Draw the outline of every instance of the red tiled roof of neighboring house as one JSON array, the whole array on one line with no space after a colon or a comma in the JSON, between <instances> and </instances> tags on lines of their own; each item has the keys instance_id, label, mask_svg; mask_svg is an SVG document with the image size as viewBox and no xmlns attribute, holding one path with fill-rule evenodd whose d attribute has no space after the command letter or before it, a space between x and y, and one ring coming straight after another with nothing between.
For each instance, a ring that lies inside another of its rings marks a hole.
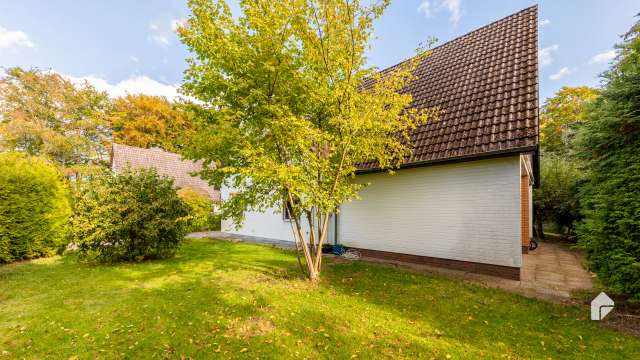
<instances>
[{"instance_id":1,"label":"red tiled roof of neighboring house","mask_svg":"<svg viewBox=\"0 0 640 360\"><path fill-rule=\"evenodd\" d=\"M200 162L194 162L190 160L183 159L179 154L171 153L158 148L153 148L147 149L112 143L112 170L118 172L127 167L134 169L145 168L155 168L160 175L164 175L173 179L177 188L191 188L208 196L215 201L220 201L220 192L200 178L191 174L202 169Z\"/></svg>"},{"instance_id":2,"label":"red tiled roof of neighboring house","mask_svg":"<svg viewBox=\"0 0 640 360\"><path fill-rule=\"evenodd\" d=\"M405 159L404 166L463 158L487 156L494 154L509 152L514 153L535 150L538 143L538 75L537 6L533 6L457 38L433 49L432 53L421 60L414 73L417 77L406 89L413 97L412 107L425 108L439 106L441 110L440 116L412 132L413 151L411 156ZM374 170L378 167L376 161L361 163L360 171Z\"/></svg>"}]
</instances>

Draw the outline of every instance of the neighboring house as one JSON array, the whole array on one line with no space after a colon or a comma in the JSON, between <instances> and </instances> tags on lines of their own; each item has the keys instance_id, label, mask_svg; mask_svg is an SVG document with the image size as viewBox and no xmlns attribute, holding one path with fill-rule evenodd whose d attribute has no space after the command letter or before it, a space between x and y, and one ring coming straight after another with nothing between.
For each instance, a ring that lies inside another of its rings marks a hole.
<instances>
[{"instance_id":1,"label":"neighboring house","mask_svg":"<svg viewBox=\"0 0 640 360\"><path fill-rule=\"evenodd\" d=\"M111 166L113 171L117 173L128 167L134 169L147 168L155 168L160 175L164 175L173 179L174 183L177 188L190 188L198 192L216 202L220 200L220 192L199 177L190 175L202 169L200 162L194 162L190 160L183 159L180 155L168 152L158 148L153 148L147 149L112 143L112 155Z\"/></svg>"},{"instance_id":2,"label":"neighboring house","mask_svg":"<svg viewBox=\"0 0 640 360\"><path fill-rule=\"evenodd\" d=\"M519 279L523 252L527 251L531 235L531 193L538 169L538 70L537 7L533 6L439 46L419 64L415 72L417 79L407 89L413 96L413 107L440 106L443 111L439 119L422 126L412 133L414 152L393 176L379 170L374 163L362 164L355 181L372 184L361 191L361 200L343 204L338 215L332 221L331 241L359 250L362 255L438 266ZM235 230L227 220L222 223L224 232L294 241L290 223L278 208L263 213L248 211L243 225ZM223 201L235 190L222 188Z\"/></svg>"}]
</instances>

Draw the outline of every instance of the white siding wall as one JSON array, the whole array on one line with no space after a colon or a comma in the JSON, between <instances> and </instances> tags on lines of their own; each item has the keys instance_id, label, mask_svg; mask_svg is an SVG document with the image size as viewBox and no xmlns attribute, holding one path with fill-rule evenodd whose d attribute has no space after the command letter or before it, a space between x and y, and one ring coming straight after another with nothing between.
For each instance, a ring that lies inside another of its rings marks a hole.
<instances>
[{"instance_id":1,"label":"white siding wall","mask_svg":"<svg viewBox=\"0 0 640 360\"><path fill-rule=\"evenodd\" d=\"M519 197L520 163L519 156L399 170L393 175L378 173L357 176L356 181L372 184L360 192L361 199L342 205L338 220L338 241L346 246L434 257L517 267L521 266L520 223L520 201Z\"/></svg>"},{"instance_id":2,"label":"white siding wall","mask_svg":"<svg viewBox=\"0 0 640 360\"><path fill-rule=\"evenodd\" d=\"M245 211L245 220L240 228L235 229L231 220L223 220L221 230L224 232L243 235L254 236L287 241L295 241L291 225L289 221L283 219L283 215L280 209L270 209L264 212L250 211ZM223 187L221 190L221 196L223 200L228 199L231 193L236 190ZM333 230L333 220L331 219L329 228L329 232L327 242L332 244L334 239ZM309 227L307 222L302 219L303 229L308 237Z\"/></svg>"}]
</instances>

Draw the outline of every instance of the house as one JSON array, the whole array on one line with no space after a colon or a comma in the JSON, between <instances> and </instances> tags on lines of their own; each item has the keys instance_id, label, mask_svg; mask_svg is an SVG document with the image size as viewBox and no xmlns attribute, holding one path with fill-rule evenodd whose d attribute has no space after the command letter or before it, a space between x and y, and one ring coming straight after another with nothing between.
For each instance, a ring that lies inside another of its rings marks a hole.
<instances>
[{"instance_id":1,"label":"house","mask_svg":"<svg viewBox=\"0 0 640 360\"><path fill-rule=\"evenodd\" d=\"M431 55L424 57L415 71L417 79L405 90L413 94L413 107L441 106L440 118L416 129L412 134L413 151L394 176L382 171L373 163L362 164L355 181L372 184L359 192L362 199L341 205L339 214L331 221L331 235L329 240L360 251L365 256L425 264L493 275L513 279L519 279L523 253L527 251L532 233L532 187L537 180L538 166L538 74L537 5L487 25L435 48ZM264 212L248 211L241 227L236 229L227 221L223 221L223 232L290 241L294 241L289 220L279 208ZM222 200L231 196L234 190L222 188Z\"/></svg>"},{"instance_id":2,"label":"house","mask_svg":"<svg viewBox=\"0 0 640 360\"><path fill-rule=\"evenodd\" d=\"M176 187L181 188L190 188L208 197L215 202L220 201L220 191L211 186L205 181L198 177L191 175L202 169L200 162L194 162L190 160L183 159L180 155L163 150L159 148L152 148L148 149L113 143L112 150L111 167L113 171L117 173L128 167L134 169L147 168L155 168L160 175L164 175L173 179Z\"/></svg>"}]
</instances>

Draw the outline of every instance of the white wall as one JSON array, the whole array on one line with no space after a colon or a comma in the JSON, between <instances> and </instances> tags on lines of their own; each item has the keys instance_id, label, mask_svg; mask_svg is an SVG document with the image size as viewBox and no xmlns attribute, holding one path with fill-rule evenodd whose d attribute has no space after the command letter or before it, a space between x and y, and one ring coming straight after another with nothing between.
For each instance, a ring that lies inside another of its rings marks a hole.
<instances>
[{"instance_id":1,"label":"white wall","mask_svg":"<svg viewBox=\"0 0 640 360\"><path fill-rule=\"evenodd\" d=\"M237 229L234 228L232 221L227 220L223 220L221 230L224 232L243 235L255 236L273 239L289 241L295 241L290 221L283 219L283 215L280 209L271 209L264 212L250 211L245 211L245 219L241 227ZM229 199L230 193L237 190L223 187L221 190L221 196L223 200ZM333 232L333 219L330 219L329 232L327 242L333 244L334 235ZM307 237L309 232L309 225L303 218L302 220L303 229Z\"/></svg>"},{"instance_id":2,"label":"white wall","mask_svg":"<svg viewBox=\"0 0 640 360\"><path fill-rule=\"evenodd\" d=\"M519 156L398 170L395 175L380 173L360 175L355 179L359 182L372 183L360 192L361 199L342 205L338 220L338 242L347 246L393 252L517 267L521 265L519 184L520 178L520 161Z\"/></svg>"}]
</instances>

